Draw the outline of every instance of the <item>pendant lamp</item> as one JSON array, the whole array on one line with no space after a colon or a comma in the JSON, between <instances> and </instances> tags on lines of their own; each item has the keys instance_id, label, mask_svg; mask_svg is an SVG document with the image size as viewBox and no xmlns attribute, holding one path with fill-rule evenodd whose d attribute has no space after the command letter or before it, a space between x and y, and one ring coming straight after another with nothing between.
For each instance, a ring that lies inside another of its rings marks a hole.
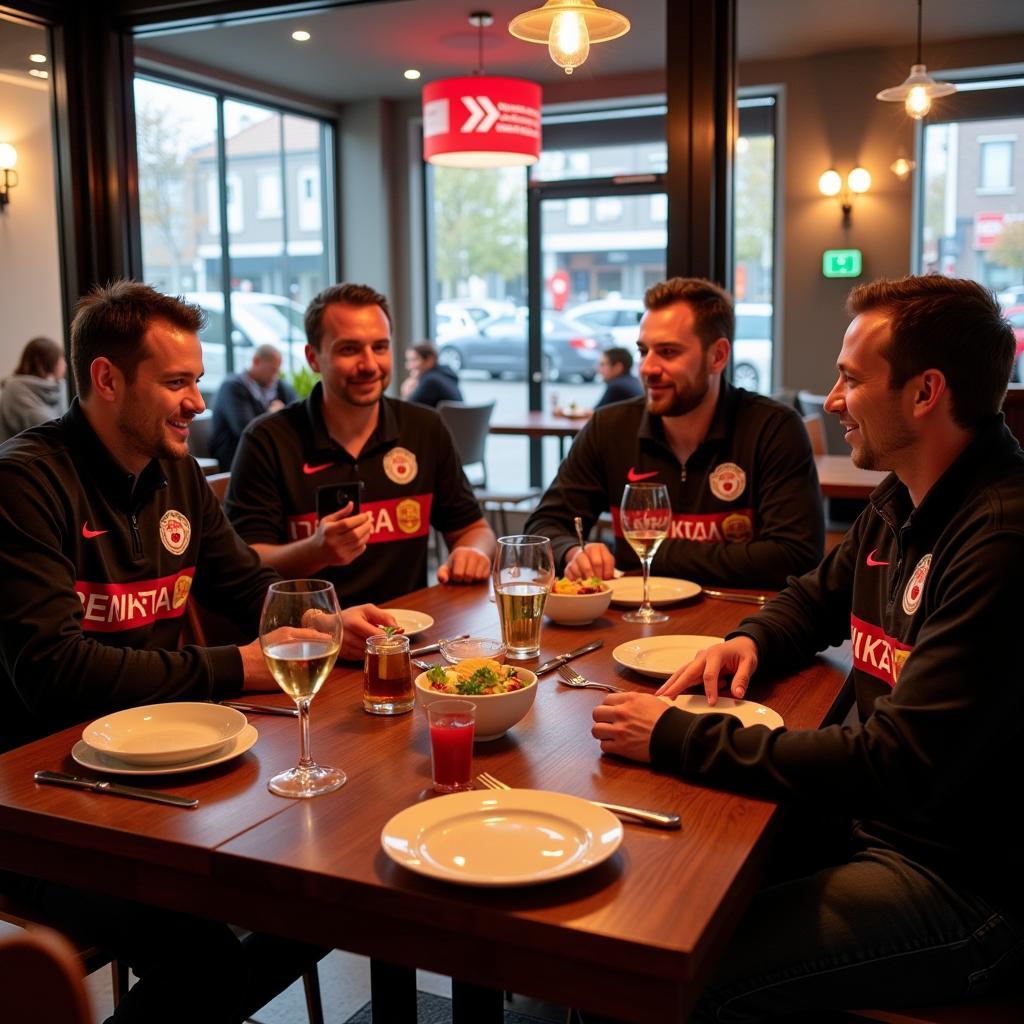
<instances>
[{"instance_id":1,"label":"pendant lamp","mask_svg":"<svg viewBox=\"0 0 1024 1024\"><path fill-rule=\"evenodd\" d=\"M928 74L926 66L922 62L922 0L917 0L918 12L916 61L912 66L910 74L904 82L899 85L882 90L876 95L876 99L889 102L903 102L907 114L918 121L926 116L931 109L932 99L956 93L956 88L952 83L937 82Z\"/></svg>"},{"instance_id":2,"label":"pendant lamp","mask_svg":"<svg viewBox=\"0 0 1024 1024\"><path fill-rule=\"evenodd\" d=\"M626 34L630 28L630 21L618 12L598 6L595 0L547 0L543 7L527 11L514 17L508 27L510 34L525 41L548 45L551 59L568 74L587 60L591 44L612 40Z\"/></svg>"}]
</instances>

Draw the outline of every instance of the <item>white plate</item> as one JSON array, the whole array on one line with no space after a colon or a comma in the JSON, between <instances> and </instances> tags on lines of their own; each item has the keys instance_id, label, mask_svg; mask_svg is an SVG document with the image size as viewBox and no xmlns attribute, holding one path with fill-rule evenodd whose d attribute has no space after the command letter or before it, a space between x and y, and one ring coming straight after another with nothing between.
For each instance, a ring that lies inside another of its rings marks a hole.
<instances>
[{"instance_id":1,"label":"white plate","mask_svg":"<svg viewBox=\"0 0 1024 1024\"><path fill-rule=\"evenodd\" d=\"M701 586L691 581L675 578L652 576L650 580L650 598L652 606L663 606L691 598L701 593ZM643 581L641 576L624 576L608 581L612 591L611 604L641 605L643 592Z\"/></svg>"},{"instance_id":2,"label":"white plate","mask_svg":"<svg viewBox=\"0 0 1024 1024\"><path fill-rule=\"evenodd\" d=\"M179 764L144 766L128 763L95 750L84 741L78 741L72 749L71 756L80 765L101 772L118 775L149 776L176 774L192 771L217 765L239 756L249 750L256 742L258 733L254 726L247 725L238 736L222 748L188 762Z\"/></svg>"},{"instance_id":3,"label":"white plate","mask_svg":"<svg viewBox=\"0 0 1024 1024\"><path fill-rule=\"evenodd\" d=\"M771 729L784 728L784 720L777 712L755 702L740 700L720 695L715 706L709 706L705 694L681 694L674 698L662 697L665 702L695 714L726 713L738 718L746 726L763 725Z\"/></svg>"},{"instance_id":4,"label":"white plate","mask_svg":"<svg viewBox=\"0 0 1024 1024\"><path fill-rule=\"evenodd\" d=\"M665 679L691 660L702 650L714 644L724 642L722 637L695 635L662 635L643 638L618 645L611 653L617 663L647 676L659 679Z\"/></svg>"},{"instance_id":5,"label":"white plate","mask_svg":"<svg viewBox=\"0 0 1024 1024\"><path fill-rule=\"evenodd\" d=\"M173 702L131 708L108 715L94 721L83 730L82 739L95 750L123 762L142 766L171 765L191 761L218 750L241 733L247 724L246 716L232 708L209 702Z\"/></svg>"},{"instance_id":6,"label":"white plate","mask_svg":"<svg viewBox=\"0 0 1024 1024\"><path fill-rule=\"evenodd\" d=\"M609 858L622 842L623 826L611 813L575 796L534 790L518 789L503 791L471 791L434 798L402 810L383 826L381 841L385 853L398 864L422 875L471 886L525 886L577 874Z\"/></svg>"},{"instance_id":7,"label":"white plate","mask_svg":"<svg viewBox=\"0 0 1024 1024\"><path fill-rule=\"evenodd\" d=\"M434 619L429 615L420 611L396 608L383 608L382 610L393 616L403 630L406 636L411 637L415 636L434 625Z\"/></svg>"}]
</instances>

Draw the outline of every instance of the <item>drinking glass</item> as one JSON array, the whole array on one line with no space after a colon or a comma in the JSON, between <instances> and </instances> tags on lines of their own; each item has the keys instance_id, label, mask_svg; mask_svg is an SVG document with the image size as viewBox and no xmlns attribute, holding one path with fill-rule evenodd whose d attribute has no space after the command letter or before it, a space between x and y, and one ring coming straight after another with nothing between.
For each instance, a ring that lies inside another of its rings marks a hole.
<instances>
[{"instance_id":1,"label":"drinking glass","mask_svg":"<svg viewBox=\"0 0 1024 1024\"><path fill-rule=\"evenodd\" d=\"M620 506L622 530L627 541L639 557L643 572L643 602L637 610L623 615L623 621L648 624L667 621L669 616L654 610L649 601L649 585L650 565L656 552L668 534L672 519L672 511L666 485L649 483L626 484Z\"/></svg>"},{"instance_id":2,"label":"drinking glass","mask_svg":"<svg viewBox=\"0 0 1024 1024\"><path fill-rule=\"evenodd\" d=\"M340 650L343 633L341 614L333 584L320 580L294 580L275 583L270 586L265 600L260 623L260 642L269 670L279 685L297 703L300 722L300 760L296 767L273 777L268 784L271 791L285 797L308 798L335 790L346 782L346 774L341 769L317 765L310 755L309 730L309 705L333 667Z\"/></svg>"},{"instance_id":3,"label":"drinking glass","mask_svg":"<svg viewBox=\"0 0 1024 1024\"><path fill-rule=\"evenodd\" d=\"M433 701L426 709L430 733L432 780L434 790L440 794L472 789L472 752L475 724L475 705L469 701L454 699Z\"/></svg>"},{"instance_id":4,"label":"drinking glass","mask_svg":"<svg viewBox=\"0 0 1024 1024\"><path fill-rule=\"evenodd\" d=\"M499 538L492 572L495 595L502 631L502 638L507 648L506 657L512 660L525 660L538 657L540 648L540 631L544 605L555 578L553 551L548 538L535 535L513 535Z\"/></svg>"},{"instance_id":5,"label":"drinking glass","mask_svg":"<svg viewBox=\"0 0 1024 1024\"><path fill-rule=\"evenodd\" d=\"M364 710L372 714L385 715L398 715L412 710L415 700L411 666L409 638L404 635L378 634L365 638L363 704Z\"/></svg>"}]
</instances>

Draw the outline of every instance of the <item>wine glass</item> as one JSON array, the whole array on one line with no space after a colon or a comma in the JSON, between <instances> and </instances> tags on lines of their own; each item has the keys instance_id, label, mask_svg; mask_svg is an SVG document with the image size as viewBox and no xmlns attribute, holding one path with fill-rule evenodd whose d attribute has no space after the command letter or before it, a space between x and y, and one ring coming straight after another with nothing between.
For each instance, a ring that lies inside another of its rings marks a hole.
<instances>
[{"instance_id":1,"label":"wine glass","mask_svg":"<svg viewBox=\"0 0 1024 1024\"><path fill-rule=\"evenodd\" d=\"M555 579L554 558L549 538L535 535L513 535L498 538L493 570L493 582L507 659L526 660L539 656L541 622L545 601Z\"/></svg>"},{"instance_id":2,"label":"wine glass","mask_svg":"<svg viewBox=\"0 0 1024 1024\"><path fill-rule=\"evenodd\" d=\"M271 583L264 603L260 624L260 642L269 670L278 684L297 703L300 722L300 760L296 767L273 777L268 783L270 791L285 797L308 798L335 790L346 782L347 776L339 769L317 765L310 756L309 731L309 705L333 667L340 650L343 632L341 614L333 584L320 580L293 580Z\"/></svg>"},{"instance_id":3,"label":"wine glass","mask_svg":"<svg viewBox=\"0 0 1024 1024\"><path fill-rule=\"evenodd\" d=\"M643 572L643 602L637 610L623 615L623 621L647 624L668 621L669 616L653 610L649 598L649 579L651 562L662 541L667 537L672 519L672 511L666 485L649 483L626 484L620 506L622 530L625 538L640 559Z\"/></svg>"}]
</instances>

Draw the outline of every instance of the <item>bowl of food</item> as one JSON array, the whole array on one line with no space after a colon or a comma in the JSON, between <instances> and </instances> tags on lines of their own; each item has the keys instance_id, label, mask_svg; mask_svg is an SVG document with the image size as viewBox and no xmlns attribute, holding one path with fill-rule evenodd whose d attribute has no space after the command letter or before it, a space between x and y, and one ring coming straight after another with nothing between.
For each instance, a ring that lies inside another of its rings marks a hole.
<instances>
[{"instance_id":1,"label":"bowl of food","mask_svg":"<svg viewBox=\"0 0 1024 1024\"><path fill-rule=\"evenodd\" d=\"M505 662L506 646L499 640L487 637L474 637L470 636L442 641L439 645L439 650L441 654L448 663L453 665L468 659L489 659L501 663Z\"/></svg>"},{"instance_id":2,"label":"bowl of food","mask_svg":"<svg viewBox=\"0 0 1024 1024\"><path fill-rule=\"evenodd\" d=\"M574 581L563 578L557 579L546 599L544 613L555 622L565 625L579 625L588 624L607 610L612 596L611 588L603 581L595 577L583 580Z\"/></svg>"},{"instance_id":3,"label":"bowl of food","mask_svg":"<svg viewBox=\"0 0 1024 1024\"><path fill-rule=\"evenodd\" d=\"M500 664L492 659L470 658L449 667L437 666L415 678L416 699L421 707L427 708L433 701L455 697L472 701L476 707L475 742L497 739L525 717L536 698L537 678L535 674L523 668Z\"/></svg>"}]
</instances>

